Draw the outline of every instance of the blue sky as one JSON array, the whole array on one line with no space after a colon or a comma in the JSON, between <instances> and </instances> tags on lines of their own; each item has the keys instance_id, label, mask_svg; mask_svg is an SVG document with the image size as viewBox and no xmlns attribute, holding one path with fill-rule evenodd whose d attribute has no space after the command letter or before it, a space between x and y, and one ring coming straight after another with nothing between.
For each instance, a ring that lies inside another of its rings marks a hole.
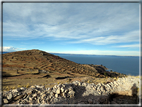
<instances>
[{"instance_id":1,"label":"blue sky","mask_svg":"<svg viewBox=\"0 0 142 107\"><path fill-rule=\"evenodd\" d=\"M139 3L3 3L3 51L9 51L7 52L35 49L46 51L50 53L54 52L55 53L63 53L80 54L109 55L132 56L139 56L139 51L140 35L139 37L140 30L140 26Z\"/></svg>"}]
</instances>

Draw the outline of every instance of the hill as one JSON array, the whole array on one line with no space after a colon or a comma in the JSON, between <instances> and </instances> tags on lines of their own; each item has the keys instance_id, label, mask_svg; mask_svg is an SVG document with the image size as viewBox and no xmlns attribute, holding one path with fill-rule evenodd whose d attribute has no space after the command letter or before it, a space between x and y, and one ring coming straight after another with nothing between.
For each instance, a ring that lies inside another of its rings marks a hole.
<instances>
[{"instance_id":1,"label":"hill","mask_svg":"<svg viewBox=\"0 0 142 107\"><path fill-rule=\"evenodd\" d=\"M102 65L96 65L78 64L76 63L60 57L40 50L33 49L33 50L18 51L16 52L6 53L2 55L3 60L2 64L3 68L7 68L19 69L34 70L36 69L41 71L45 71L52 72L57 71L63 73L71 72L74 73L86 74L91 76L98 77L103 77L108 76L112 77L121 76L121 77L126 75L124 75L116 72L108 72L106 67Z\"/></svg>"}]
</instances>

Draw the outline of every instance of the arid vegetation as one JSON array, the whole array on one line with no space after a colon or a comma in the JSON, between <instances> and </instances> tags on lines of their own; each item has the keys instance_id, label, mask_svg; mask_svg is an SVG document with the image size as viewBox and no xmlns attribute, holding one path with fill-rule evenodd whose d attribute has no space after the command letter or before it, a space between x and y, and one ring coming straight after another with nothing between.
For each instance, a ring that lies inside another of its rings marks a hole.
<instances>
[{"instance_id":1,"label":"arid vegetation","mask_svg":"<svg viewBox=\"0 0 142 107\"><path fill-rule=\"evenodd\" d=\"M3 90L6 90L19 87L27 87L30 85L36 85L34 84L41 85L45 85L46 87L50 87L56 84L57 83L66 83L71 82L76 80L91 83L106 83L114 81L117 77L120 77L127 76L116 72L108 72L106 67L102 65L98 65L88 64L90 65L84 64L78 64L74 62L65 59L58 56L53 55L43 51L33 49L33 50L20 51L8 53L2 55L3 60L2 61L2 67L3 67L2 71L3 83L2 81L3 86ZM57 79L57 78L61 78L62 79Z\"/></svg>"},{"instance_id":2,"label":"arid vegetation","mask_svg":"<svg viewBox=\"0 0 142 107\"><path fill-rule=\"evenodd\" d=\"M37 50L26 50L28 51L23 51L13 52L5 54L3 54L3 65L1 66L11 68L19 71L19 70L23 69L27 69L27 71L34 70L45 70L50 72L51 71L57 71L63 73L69 72L76 73L85 74L96 77L102 77L108 76L112 77L121 76L126 76L116 72L110 72L106 71L107 68L105 66L101 65L97 65L89 64L91 65L82 64L78 64L74 62L67 60L58 56L53 55L43 51ZM105 76L104 75L105 72Z\"/></svg>"}]
</instances>

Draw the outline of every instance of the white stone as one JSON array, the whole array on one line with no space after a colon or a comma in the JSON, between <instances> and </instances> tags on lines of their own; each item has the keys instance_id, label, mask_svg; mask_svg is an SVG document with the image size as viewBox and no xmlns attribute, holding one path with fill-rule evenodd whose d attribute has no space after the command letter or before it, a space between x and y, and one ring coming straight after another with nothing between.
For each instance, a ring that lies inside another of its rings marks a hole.
<instances>
[{"instance_id":1,"label":"white stone","mask_svg":"<svg viewBox=\"0 0 142 107\"><path fill-rule=\"evenodd\" d=\"M56 99L58 96L58 94L55 94Z\"/></svg>"},{"instance_id":2,"label":"white stone","mask_svg":"<svg viewBox=\"0 0 142 107\"><path fill-rule=\"evenodd\" d=\"M66 88L64 92L66 93L70 90L67 89Z\"/></svg>"},{"instance_id":3,"label":"white stone","mask_svg":"<svg viewBox=\"0 0 142 107\"><path fill-rule=\"evenodd\" d=\"M12 93L9 93L7 97L8 100L11 100L12 98Z\"/></svg>"},{"instance_id":4,"label":"white stone","mask_svg":"<svg viewBox=\"0 0 142 107\"><path fill-rule=\"evenodd\" d=\"M60 94L60 89L59 87L56 91L57 94Z\"/></svg>"},{"instance_id":5,"label":"white stone","mask_svg":"<svg viewBox=\"0 0 142 107\"><path fill-rule=\"evenodd\" d=\"M13 89L12 92L18 92L18 90L17 89Z\"/></svg>"},{"instance_id":6,"label":"white stone","mask_svg":"<svg viewBox=\"0 0 142 107\"><path fill-rule=\"evenodd\" d=\"M86 83L82 83L82 86L87 86L87 84Z\"/></svg>"},{"instance_id":7,"label":"white stone","mask_svg":"<svg viewBox=\"0 0 142 107\"><path fill-rule=\"evenodd\" d=\"M61 92L64 92L64 88L62 86L61 88Z\"/></svg>"},{"instance_id":8,"label":"white stone","mask_svg":"<svg viewBox=\"0 0 142 107\"><path fill-rule=\"evenodd\" d=\"M66 94L64 93L62 93L63 97L66 98Z\"/></svg>"},{"instance_id":9,"label":"white stone","mask_svg":"<svg viewBox=\"0 0 142 107\"><path fill-rule=\"evenodd\" d=\"M29 100L32 101L32 97L29 97Z\"/></svg>"},{"instance_id":10,"label":"white stone","mask_svg":"<svg viewBox=\"0 0 142 107\"><path fill-rule=\"evenodd\" d=\"M22 91L26 89L25 87L21 87L20 90L22 90Z\"/></svg>"},{"instance_id":11,"label":"white stone","mask_svg":"<svg viewBox=\"0 0 142 107\"><path fill-rule=\"evenodd\" d=\"M57 87L57 85L54 85L56 86L52 87L56 89Z\"/></svg>"},{"instance_id":12,"label":"white stone","mask_svg":"<svg viewBox=\"0 0 142 107\"><path fill-rule=\"evenodd\" d=\"M78 81L74 81L73 84L77 85L81 85L82 84Z\"/></svg>"},{"instance_id":13,"label":"white stone","mask_svg":"<svg viewBox=\"0 0 142 107\"><path fill-rule=\"evenodd\" d=\"M100 89L102 91L104 91L104 87L102 85Z\"/></svg>"},{"instance_id":14,"label":"white stone","mask_svg":"<svg viewBox=\"0 0 142 107\"><path fill-rule=\"evenodd\" d=\"M29 88L36 88L36 86L32 86Z\"/></svg>"},{"instance_id":15,"label":"white stone","mask_svg":"<svg viewBox=\"0 0 142 107\"><path fill-rule=\"evenodd\" d=\"M7 104L8 102L8 100L7 99L3 99L4 104Z\"/></svg>"},{"instance_id":16,"label":"white stone","mask_svg":"<svg viewBox=\"0 0 142 107\"><path fill-rule=\"evenodd\" d=\"M44 88L44 86L38 86L38 85L35 87L40 88Z\"/></svg>"},{"instance_id":17,"label":"white stone","mask_svg":"<svg viewBox=\"0 0 142 107\"><path fill-rule=\"evenodd\" d=\"M68 93L70 97L70 98L74 97L75 92L72 90L70 91L68 92L70 93Z\"/></svg>"},{"instance_id":18,"label":"white stone","mask_svg":"<svg viewBox=\"0 0 142 107\"><path fill-rule=\"evenodd\" d=\"M37 96L37 94L33 94L33 98Z\"/></svg>"},{"instance_id":19,"label":"white stone","mask_svg":"<svg viewBox=\"0 0 142 107\"><path fill-rule=\"evenodd\" d=\"M46 95L47 94L43 94L41 97L42 100Z\"/></svg>"}]
</instances>

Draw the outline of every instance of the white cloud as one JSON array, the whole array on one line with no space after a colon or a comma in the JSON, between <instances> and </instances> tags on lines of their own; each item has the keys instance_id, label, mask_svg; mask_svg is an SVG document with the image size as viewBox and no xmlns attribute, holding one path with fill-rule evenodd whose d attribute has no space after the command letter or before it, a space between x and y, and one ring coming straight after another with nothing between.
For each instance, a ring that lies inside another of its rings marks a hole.
<instances>
[{"instance_id":1,"label":"white cloud","mask_svg":"<svg viewBox=\"0 0 142 107\"><path fill-rule=\"evenodd\" d=\"M81 50L77 51L57 51L59 52L53 51L55 52L52 51L51 53L59 53L72 54L82 54L95 55L111 55L124 56L139 56L140 55L139 51L111 51L107 50L109 51L94 50Z\"/></svg>"},{"instance_id":2,"label":"white cloud","mask_svg":"<svg viewBox=\"0 0 142 107\"><path fill-rule=\"evenodd\" d=\"M52 37L56 39L65 39L81 39L82 42L85 37L87 41L87 38L91 39L97 36L97 37L98 37L96 40L102 39L98 36L104 37L107 35L116 35L118 31L119 32L126 33L126 32L135 31L139 25L139 19L138 4L111 3L110 4L102 3L90 3L86 4L68 3L46 3L39 3L41 4L35 3L27 3L29 4L23 3L9 3L5 4L4 5L4 13L4 24L3 22L4 28L4 36L9 37L15 37L14 40L17 36L17 39L26 38ZM112 40L111 36L107 40ZM122 36L117 34L116 39L117 37L118 36ZM101 45L101 40L100 43Z\"/></svg>"},{"instance_id":3,"label":"white cloud","mask_svg":"<svg viewBox=\"0 0 142 107\"><path fill-rule=\"evenodd\" d=\"M122 35L121 36L117 35L104 36L103 38L103 36L97 37L93 37L92 39L92 37L88 39L83 39L71 42L69 43L89 43L97 45L104 45L116 43L124 43L135 42L139 42L139 31L138 30L136 31L132 31Z\"/></svg>"},{"instance_id":4,"label":"white cloud","mask_svg":"<svg viewBox=\"0 0 142 107\"><path fill-rule=\"evenodd\" d=\"M26 4L22 3L18 4L18 3L8 3L3 5L3 34L5 41L9 39L18 40L28 39L43 38L48 42L48 36L53 40L61 40L68 39L67 43L73 43L71 44L80 43L86 43L94 45L106 45L111 44L112 46L117 43L119 43L118 47L125 48L123 47L138 48L139 36L139 4L137 3L83 3L85 4L79 3L53 3L48 4L44 3L39 4L37 3L30 3ZM94 50L80 50L78 51L54 51L58 53L82 54L108 55L132 56L139 56L139 51L114 51L108 50L109 51ZM24 50L20 48L15 48L10 46L8 47L3 47L3 51L11 51ZM128 43L131 45L120 45L122 43ZM131 42L138 43L133 45L132 46ZM32 39L29 43L33 44ZM39 43L43 41L39 41Z\"/></svg>"},{"instance_id":5,"label":"white cloud","mask_svg":"<svg viewBox=\"0 0 142 107\"><path fill-rule=\"evenodd\" d=\"M131 48L139 48L140 46L140 44L133 44L131 45L124 45L114 46L117 47L123 47L126 48L124 47Z\"/></svg>"},{"instance_id":6,"label":"white cloud","mask_svg":"<svg viewBox=\"0 0 142 107\"><path fill-rule=\"evenodd\" d=\"M11 46L4 47L1 49L1 47L0 47L0 50L2 50L3 52L13 52L13 51L19 51L19 50L22 50L26 48L16 48ZM3 50L2 50L3 49Z\"/></svg>"}]
</instances>

